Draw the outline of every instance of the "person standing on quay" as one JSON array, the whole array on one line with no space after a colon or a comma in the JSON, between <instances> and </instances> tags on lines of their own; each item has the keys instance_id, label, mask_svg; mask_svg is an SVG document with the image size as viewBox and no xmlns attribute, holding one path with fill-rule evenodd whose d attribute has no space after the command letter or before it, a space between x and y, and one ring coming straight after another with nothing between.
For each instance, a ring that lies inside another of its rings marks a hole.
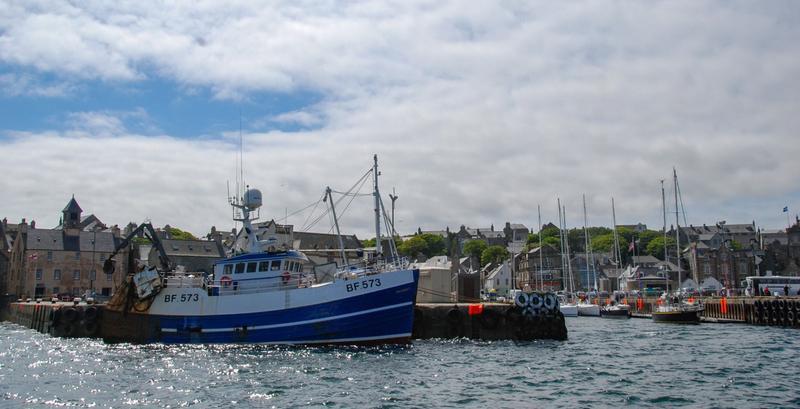
<instances>
[{"instance_id":1,"label":"person standing on quay","mask_svg":"<svg viewBox=\"0 0 800 409\"><path fill-rule=\"evenodd\" d=\"M787 283L784 287L784 296L789 296L789 287Z\"/></svg>"}]
</instances>

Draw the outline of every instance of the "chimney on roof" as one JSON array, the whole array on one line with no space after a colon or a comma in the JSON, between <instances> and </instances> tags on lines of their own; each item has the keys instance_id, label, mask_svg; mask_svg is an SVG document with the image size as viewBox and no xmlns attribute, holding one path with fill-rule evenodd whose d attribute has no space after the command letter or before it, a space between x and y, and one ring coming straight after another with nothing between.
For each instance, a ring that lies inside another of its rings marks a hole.
<instances>
[{"instance_id":1,"label":"chimney on roof","mask_svg":"<svg viewBox=\"0 0 800 409\"><path fill-rule=\"evenodd\" d=\"M31 229L35 229L35 220L32 220L31 223Z\"/></svg>"},{"instance_id":2,"label":"chimney on roof","mask_svg":"<svg viewBox=\"0 0 800 409\"><path fill-rule=\"evenodd\" d=\"M2 223L5 228L7 225L7 218L4 217L2 220Z\"/></svg>"},{"instance_id":3,"label":"chimney on roof","mask_svg":"<svg viewBox=\"0 0 800 409\"><path fill-rule=\"evenodd\" d=\"M122 235L120 235L121 231L119 227L116 224L111 228L113 236L118 238Z\"/></svg>"},{"instance_id":4,"label":"chimney on roof","mask_svg":"<svg viewBox=\"0 0 800 409\"><path fill-rule=\"evenodd\" d=\"M490 231L494 231L494 227L493 224L491 224L490 229Z\"/></svg>"}]
</instances>

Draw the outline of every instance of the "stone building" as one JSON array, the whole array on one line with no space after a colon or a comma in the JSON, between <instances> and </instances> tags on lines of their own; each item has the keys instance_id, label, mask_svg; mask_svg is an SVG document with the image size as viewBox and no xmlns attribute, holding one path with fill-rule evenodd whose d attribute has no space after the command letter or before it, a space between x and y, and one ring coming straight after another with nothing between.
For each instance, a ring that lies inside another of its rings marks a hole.
<instances>
[{"instance_id":1,"label":"stone building","mask_svg":"<svg viewBox=\"0 0 800 409\"><path fill-rule=\"evenodd\" d=\"M562 266L562 260L560 250L554 247L546 244L541 247L536 247L515 256L514 261L517 283L517 288L543 289L546 291L557 291L572 288L578 288L574 281L572 287L565 281L569 278Z\"/></svg>"},{"instance_id":2,"label":"stone building","mask_svg":"<svg viewBox=\"0 0 800 409\"><path fill-rule=\"evenodd\" d=\"M126 274L127 258L127 250L121 251L115 258L117 269L113 274L105 275L102 269L103 264L121 241L120 231L116 226L108 229L93 216L83 218L81 208L73 197L62 211L62 223L55 229L44 229L36 228L35 220L28 225L24 218L17 227L10 254L10 264L6 284L7 291L17 297L49 297L57 295L66 295L77 296L94 293L104 295L110 295Z\"/></svg>"}]
</instances>

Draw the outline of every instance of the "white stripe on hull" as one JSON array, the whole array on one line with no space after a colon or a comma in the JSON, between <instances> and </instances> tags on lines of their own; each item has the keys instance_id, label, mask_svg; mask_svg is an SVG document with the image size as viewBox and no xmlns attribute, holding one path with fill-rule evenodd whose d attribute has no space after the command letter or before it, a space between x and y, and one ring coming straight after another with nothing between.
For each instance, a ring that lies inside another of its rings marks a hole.
<instances>
[{"instance_id":1,"label":"white stripe on hull","mask_svg":"<svg viewBox=\"0 0 800 409\"><path fill-rule=\"evenodd\" d=\"M397 304L345 314L330 317L301 321L289 322L285 323L266 325L261 325L249 327L248 330L256 330L277 328L317 323L352 317L396 308L410 306L413 302L406 302ZM202 332L206 333L227 332L233 332L236 328L232 327L230 328L216 328L202 329ZM166 332L177 333L177 328L162 328L161 331Z\"/></svg>"}]
</instances>

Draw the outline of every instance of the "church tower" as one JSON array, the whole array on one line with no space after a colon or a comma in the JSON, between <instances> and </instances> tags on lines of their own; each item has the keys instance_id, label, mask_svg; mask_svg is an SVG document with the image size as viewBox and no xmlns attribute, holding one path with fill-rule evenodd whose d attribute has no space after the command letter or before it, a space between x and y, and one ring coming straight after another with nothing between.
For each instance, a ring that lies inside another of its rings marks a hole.
<instances>
[{"instance_id":1,"label":"church tower","mask_svg":"<svg viewBox=\"0 0 800 409\"><path fill-rule=\"evenodd\" d=\"M72 198L67 205L62 211L63 214L62 219L62 225L64 230L69 229L79 229L80 227L81 216L82 210L76 201L73 194Z\"/></svg>"}]
</instances>

